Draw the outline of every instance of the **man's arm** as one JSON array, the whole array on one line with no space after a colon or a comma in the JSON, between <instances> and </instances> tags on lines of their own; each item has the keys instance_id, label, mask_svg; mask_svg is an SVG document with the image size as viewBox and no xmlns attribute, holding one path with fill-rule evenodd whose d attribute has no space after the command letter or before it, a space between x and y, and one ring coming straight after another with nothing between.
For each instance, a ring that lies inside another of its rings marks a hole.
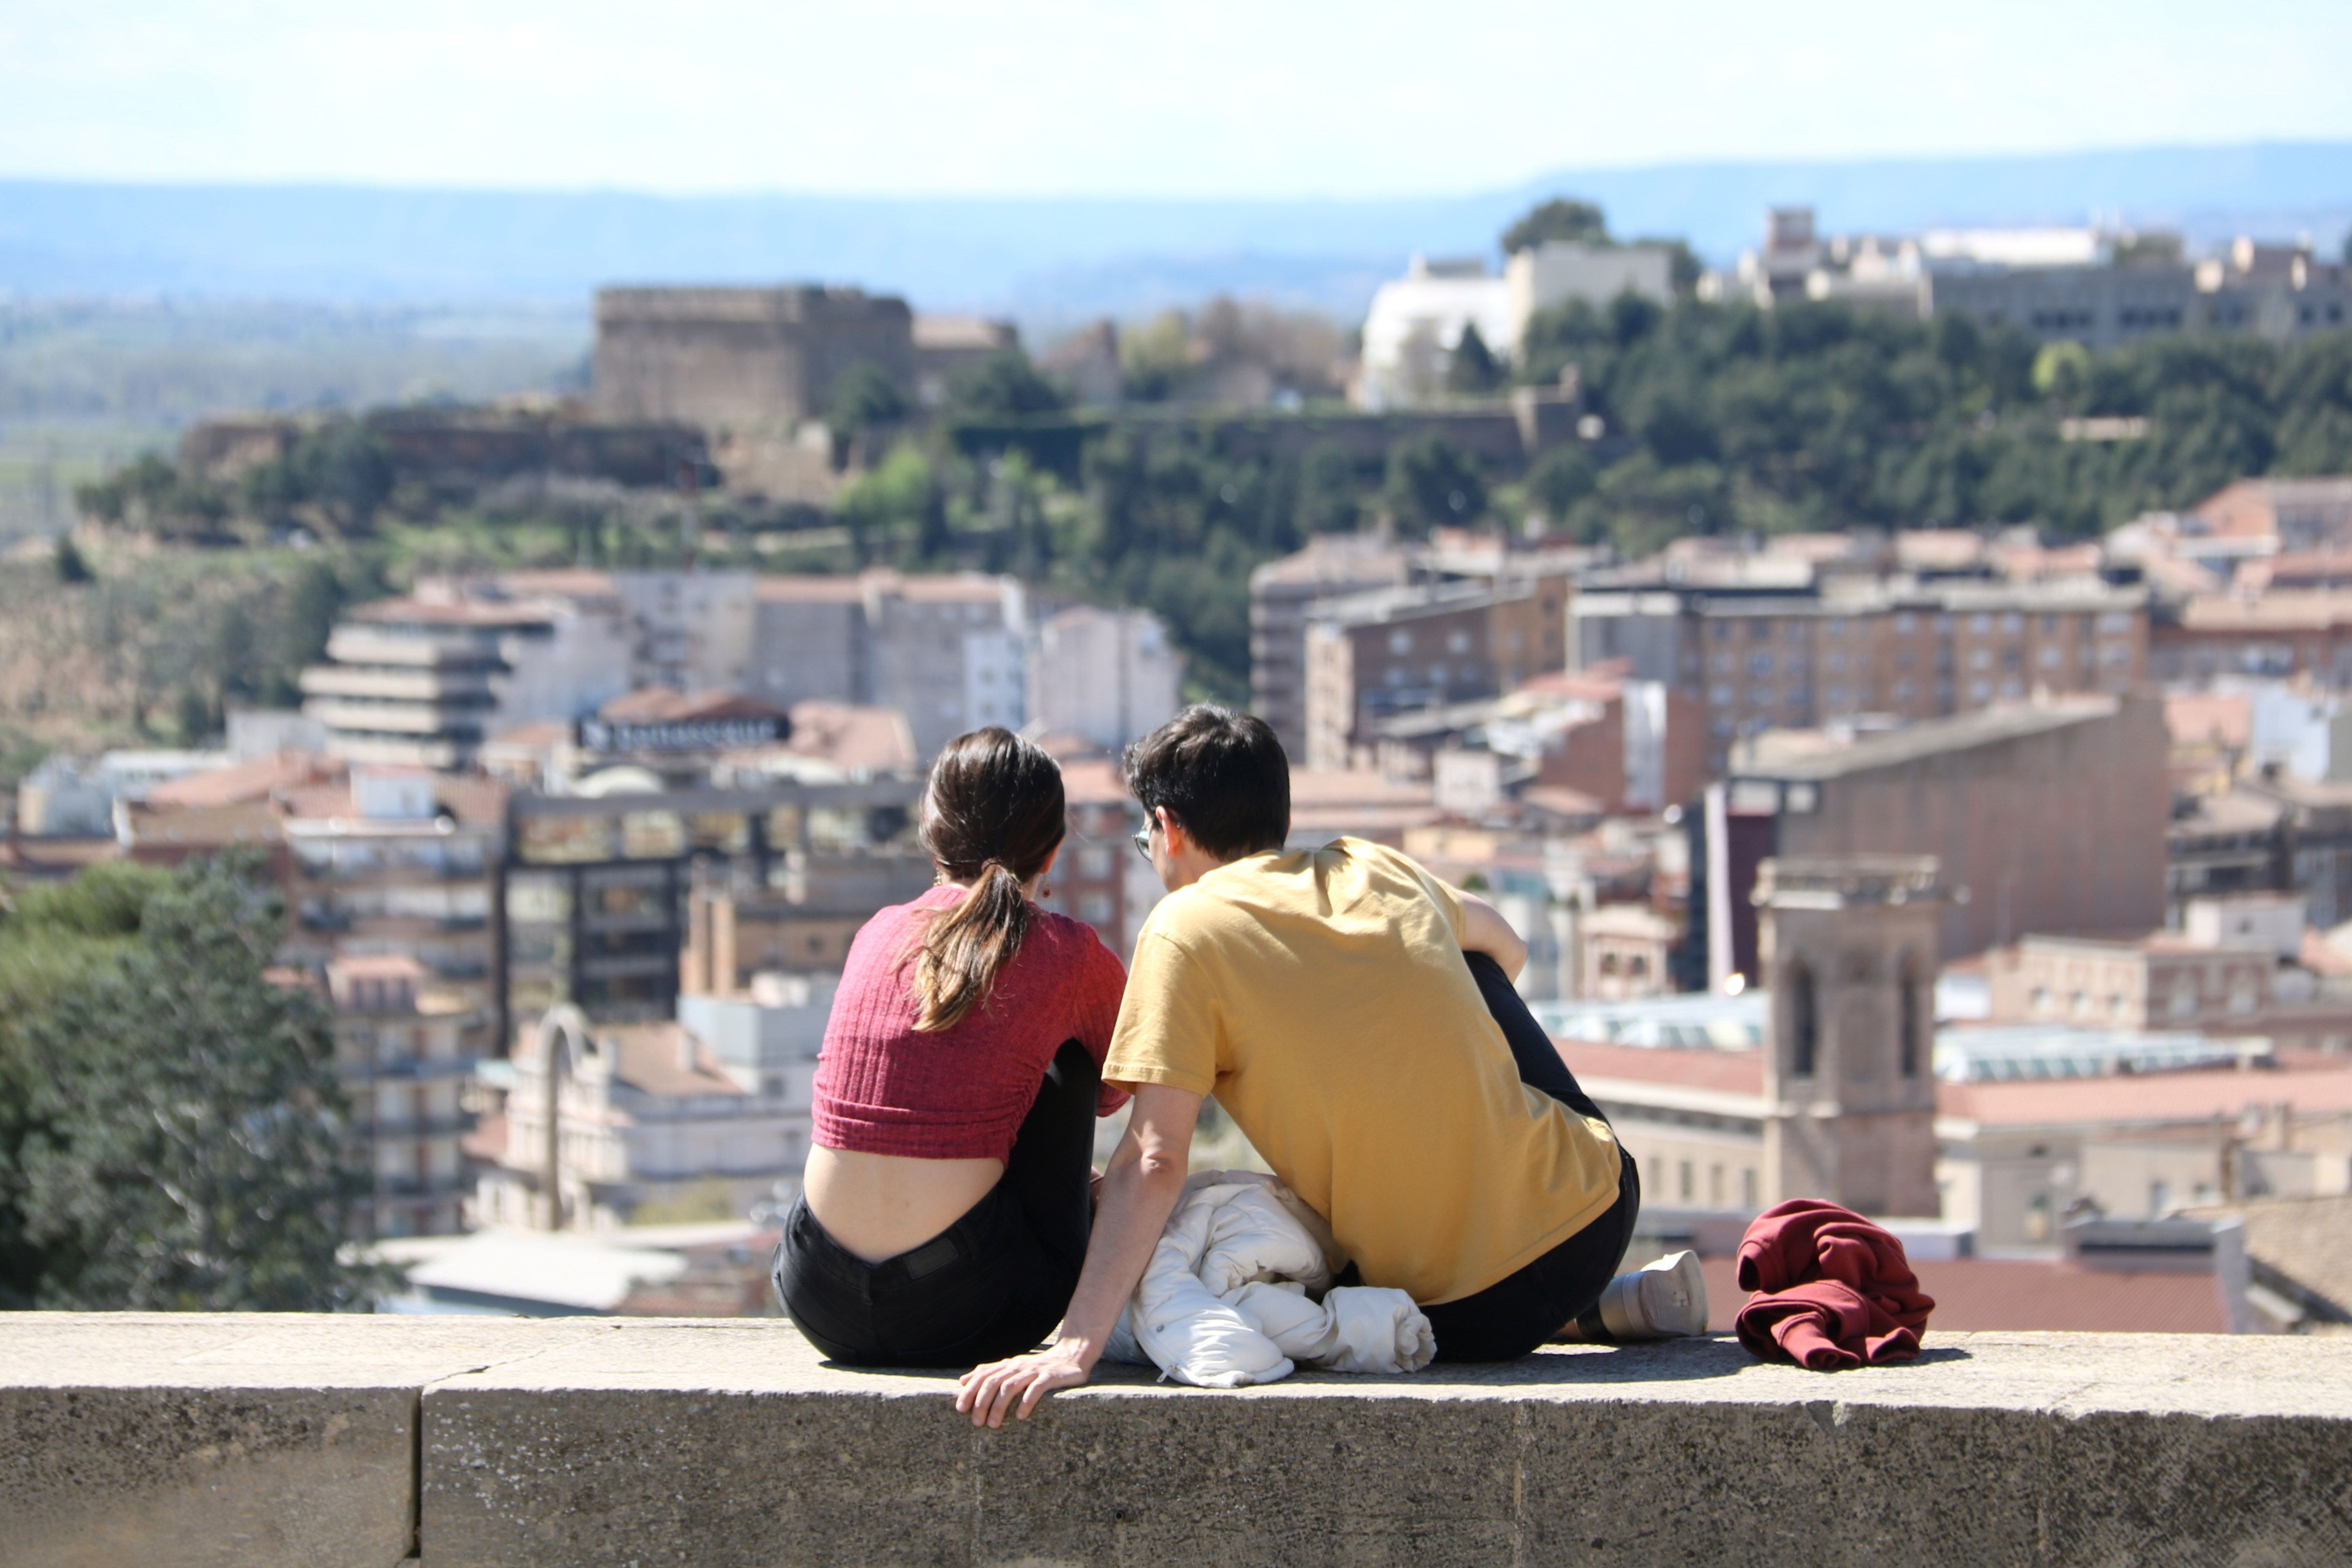
<instances>
[{"instance_id":1,"label":"man's arm","mask_svg":"<svg viewBox=\"0 0 2352 1568\"><path fill-rule=\"evenodd\" d=\"M1187 1179L1189 1150L1202 1095L1165 1086L1146 1084L1137 1088L1128 1130L1110 1160L1082 1270L1060 1331L1047 1349L974 1369L963 1375L954 1406L979 1426L1000 1426L1008 1411L1025 1420L1048 1392L1087 1382L1151 1257Z\"/></svg>"},{"instance_id":2,"label":"man's arm","mask_svg":"<svg viewBox=\"0 0 2352 1568\"><path fill-rule=\"evenodd\" d=\"M1464 916L1463 948L1465 952L1482 952L1493 958L1510 980L1517 980L1528 959L1528 946L1490 903L1468 892L1459 894Z\"/></svg>"}]
</instances>

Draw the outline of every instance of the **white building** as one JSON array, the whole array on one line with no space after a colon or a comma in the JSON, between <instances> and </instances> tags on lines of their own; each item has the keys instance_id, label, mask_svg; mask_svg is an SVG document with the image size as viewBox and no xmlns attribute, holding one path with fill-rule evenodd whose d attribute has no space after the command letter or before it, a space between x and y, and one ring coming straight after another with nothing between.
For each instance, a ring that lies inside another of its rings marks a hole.
<instances>
[{"instance_id":1,"label":"white building","mask_svg":"<svg viewBox=\"0 0 2352 1568\"><path fill-rule=\"evenodd\" d=\"M1370 411L1412 405L1438 395L1444 388L1446 369L1466 330L1474 326L1490 350L1502 354L1514 343L1509 288L1505 279L1489 274L1483 259L1433 260L1416 254L1402 279L1384 282L1376 291L1362 329L1361 366L1353 395L1358 405Z\"/></svg>"},{"instance_id":2,"label":"white building","mask_svg":"<svg viewBox=\"0 0 2352 1568\"><path fill-rule=\"evenodd\" d=\"M1663 246L1593 246L1554 239L1514 252L1507 261L1504 277L1508 305L1507 351L1516 355L1523 341L1528 321L1538 311L1575 300L1599 308L1627 293L1664 304L1672 298L1672 252Z\"/></svg>"},{"instance_id":3,"label":"white building","mask_svg":"<svg viewBox=\"0 0 2352 1568\"><path fill-rule=\"evenodd\" d=\"M700 1205L736 1217L796 1191L809 1146L813 1077L835 984L828 977L761 978L751 995L682 995L677 1020L646 1024L592 1025L576 1009L559 1006L530 1027L493 1081L504 1093L505 1144L499 1163L479 1180L475 1223L548 1228L547 1181L551 1156L562 1229L607 1230L629 1224L654 1204L670 1211ZM551 1148L547 1113L550 1060L558 1069L556 1136Z\"/></svg>"},{"instance_id":4,"label":"white building","mask_svg":"<svg viewBox=\"0 0 2352 1568\"><path fill-rule=\"evenodd\" d=\"M359 606L332 630L326 662L301 673L305 715L326 726L329 753L350 760L451 770L468 766L486 736L530 722L576 720L631 687L629 647L610 618L561 598L509 599L502 595L448 594L406 596Z\"/></svg>"},{"instance_id":5,"label":"white building","mask_svg":"<svg viewBox=\"0 0 2352 1568\"><path fill-rule=\"evenodd\" d=\"M1436 260L1415 255L1404 277L1383 284L1377 290L1363 327L1361 369L1352 394L1360 407L1374 410L1422 403L1442 393L1452 357L1471 326L1498 360L1517 357L1529 320L1538 311L1579 299L1598 308L1627 292L1663 302L1671 297L1671 252L1662 246L1596 247L1564 241L1549 241L1512 254L1502 276L1492 275L1480 258Z\"/></svg>"},{"instance_id":6,"label":"white building","mask_svg":"<svg viewBox=\"0 0 2352 1568\"><path fill-rule=\"evenodd\" d=\"M1164 624L1150 611L1081 605L1057 611L1040 621L1029 668L1028 710L1031 723L1045 732L1075 734L1105 750L1117 751L1171 718L1181 705L1182 658L1170 642Z\"/></svg>"}]
</instances>

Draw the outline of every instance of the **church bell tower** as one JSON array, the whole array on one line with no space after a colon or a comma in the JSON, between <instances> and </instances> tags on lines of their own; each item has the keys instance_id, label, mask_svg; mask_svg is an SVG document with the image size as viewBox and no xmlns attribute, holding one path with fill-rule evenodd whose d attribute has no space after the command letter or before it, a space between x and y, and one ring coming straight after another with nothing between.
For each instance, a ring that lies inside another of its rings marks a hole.
<instances>
[{"instance_id":1,"label":"church bell tower","mask_svg":"<svg viewBox=\"0 0 2352 1568\"><path fill-rule=\"evenodd\" d=\"M1932 857L1786 857L1763 862L1758 882L1760 963L1771 996L1765 1083L1764 1173L1767 1202L1816 1196L1873 1216L1933 1217L1940 1212L1935 1169L1934 988L1938 963L1937 863Z\"/></svg>"}]
</instances>

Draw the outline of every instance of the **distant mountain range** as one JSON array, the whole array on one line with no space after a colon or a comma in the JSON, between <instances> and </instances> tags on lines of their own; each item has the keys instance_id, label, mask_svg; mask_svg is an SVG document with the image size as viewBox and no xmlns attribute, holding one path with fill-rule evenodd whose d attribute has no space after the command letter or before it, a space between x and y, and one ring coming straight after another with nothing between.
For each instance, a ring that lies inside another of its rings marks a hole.
<instances>
[{"instance_id":1,"label":"distant mountain range","mask_svg":"<svg viewBox=\"0 0 2352 1568\"><path fill-rule=\"evenodd\" d=\"M502 300L585 307L590 290L604 282L830 280L906 294L921 309L1009 312L1041 336L1098 314L1128 317L1227 290L1351 317L1411 253L1490 253L1502 226L1538 199L1566 194L1601 201L1620 236L1680 236L1718 261L1753 242L1768 204L1812 203L1826 232L2101 219L2181 229L2200 247L2244 232L2280 238L2307 234L2332 252L2352 223L2352 142L2270 142L2240 146L1895 161L1682 164L1565 171L1517 187L1452 197L1272 201L1085 198L868 198L780 195L673 197L614 192L482 192L343 186L174 186L0 181L0 289L21 296L276 300L355 304Z\"/></svg>"}]
</instances>

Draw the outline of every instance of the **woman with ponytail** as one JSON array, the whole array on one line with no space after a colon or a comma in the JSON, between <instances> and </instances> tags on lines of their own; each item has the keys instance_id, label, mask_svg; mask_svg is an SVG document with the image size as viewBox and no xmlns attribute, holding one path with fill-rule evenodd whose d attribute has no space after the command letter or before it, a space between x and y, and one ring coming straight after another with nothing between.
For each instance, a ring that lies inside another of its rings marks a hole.
<instances>
[{"instance_id":1,"label":"woman with ponytail","mask_svg":"<svg viewBox=\"0 0 2352 1568\"><path fill-rule=\"evenodd\" d=\"M831 1358L860 1364L967 1367L1029 1350L1053 1330L1067 1304L1088 1242L1093 1122L1127 1099L1099 1078L1124 989L1124 968L1088 926L1035 905L1065 834L1065 799L1058 766L1035 745L996 727L959 737L935 763L920 813L920 839L937 867L938 886L914 902L880 910L852 942L814 1079L814 1139L802 1196L788 1216L773 1269L779 1299L802 1332Z\"/></svg>"}]
</instances>

